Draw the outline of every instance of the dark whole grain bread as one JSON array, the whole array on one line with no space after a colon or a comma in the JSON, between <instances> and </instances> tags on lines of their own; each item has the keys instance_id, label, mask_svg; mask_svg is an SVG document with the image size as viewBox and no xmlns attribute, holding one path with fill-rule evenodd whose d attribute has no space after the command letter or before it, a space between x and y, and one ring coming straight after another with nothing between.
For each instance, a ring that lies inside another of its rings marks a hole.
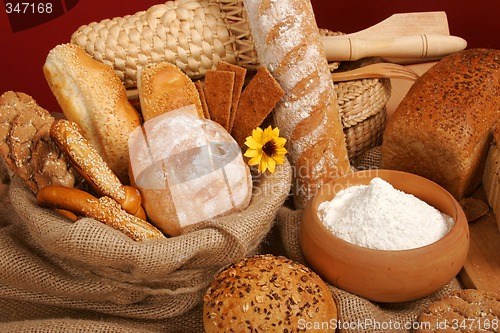
<instances>
[{"instance_id":1,"label":"dark whole grain bread","mask_svg":"<svg viewBox=\"0 0 500 333\"><path fill-rule=\"evenodd\" d=\"M434 181L447 189L456 199L460 199L471 193L481 182L487 151L491 141L493 125L500 116L500 50L484 49L469 49L445 57L420 77L411 88L387 123L382 143L382 163L384 168L401 170L418 174Z\"/></svg>"}]
</instances>

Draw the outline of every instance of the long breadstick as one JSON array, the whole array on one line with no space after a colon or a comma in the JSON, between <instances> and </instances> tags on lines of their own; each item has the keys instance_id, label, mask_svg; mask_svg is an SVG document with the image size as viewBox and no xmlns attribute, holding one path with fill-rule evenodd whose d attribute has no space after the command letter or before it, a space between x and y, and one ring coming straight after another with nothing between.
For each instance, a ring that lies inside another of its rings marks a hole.
<instances>
[{"instance_id":1,"label":"long breadstick","mask_svg":"<svg viewBox=\"0 0 500 333\"><path fill-rule=\"evenodd\" d=\"M268 68L286 93L274 110L275 120L282 134L287 140L290 162L295 167L294 200L296 208L303 208L312 196L316 193L323 183L349 171L350 166L334 88L312 7L308 0L245 0L244 4L248 14L251 31L260 63Z\"/></svg>"},{"instance_id":2,"label":"long breadstick","mask_svg":"<svg viewBox=\"0 0 500 333\"><path fill-rule=\"evenodd\" d=\"M147 218L141 203L141 196L138 190L130 186L123 185L119 179L89 142L85 138L80 131L80 127L76 123L63 119L58 119L53 122L50 131L50 136L58 146L65 153L76 169L88 182L99 195L105 195L110 197L117 201L126 211L144 220Z\"/></svg>"},{"instance_id":3,"label":"long breadstick","mask_svg":"<svg viewBox=\"0 0 500 333\"><path fill-rule=\"evenodd\" d=\"M166 238L159 230L147 222L124 211L116 201L109 197L105 196L97 198L86 192L78 189L52 185L48 185L41 189L37 194L37 202L41 207L61 209L68 211L80 216L84 216L93 218L114 228L124 233L131 238L135 240L139 240L161 238Z\"/></svg>"}]
</instances>

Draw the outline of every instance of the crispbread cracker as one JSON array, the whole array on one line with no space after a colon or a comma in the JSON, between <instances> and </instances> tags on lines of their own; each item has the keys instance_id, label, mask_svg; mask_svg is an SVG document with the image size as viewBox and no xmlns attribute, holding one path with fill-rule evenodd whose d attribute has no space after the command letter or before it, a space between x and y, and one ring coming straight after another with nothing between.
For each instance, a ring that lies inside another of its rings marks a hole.
<instances>
[{"instance_id":1,"label":"crispbread cracker","mask_svg":"<svg viewBox=\"0 0 500 333\"><path fill-rule=\"evenodd\" d=\"M237 109L243 88L247 71L245 68L223 61L220 61L217 65L217 70L228 71L235 73L234 80L234 84L232 98L232 104L230 117L228 131L231 132L234 122L236 115Z\"/></svg>"},{"instance_id":2,"label":"crispbread cracker","mask_svg":"<svg viewBox=\"0 0 500 333\"><path fill-rule=\"evenodd\" d=\"M489 292L473 289L464 289L433 303L418 317L419 326L415 333L445 332L465 332L469 333L478 332L498 332L498 327L500 324L500 291L493 291Z\"/></svg>"},{"instance_id":3,"label":"crispbread cracker","mask_svg":"<svg viewBox=\"0 0 500 333\"><path fill-rule=\"evenodd\" d=\"M229 71L211 70L207 70L205 77L204 86L203 88L205 97L210 115L210 119L218 123L228 131L232 104L232 98L235 74Z\"/></svg>"},{"instance_id":4,"label":"crispbread cracker","mask_svg":"<svg viewBox=\"0 0 500 333\"><path fill-rule=\"evenodd\" d=\"M202 80L197 80L196 82L195 80L195 85L198 91L204 116L206 119L210 119L210 114L208 108L208 107L203 89L203 85L201 81Z\"/></svg>"},{"instance_id":5,"label":"crispbread cracker","mask_svg":"<svg viewBox=\"0 0 500 333\"><path fill-rule=\"evenodd\" d=\"M282 98L284 93L282 88L266 68L262 65L242 92L231 134L232 134L238 144L242 147L247 136L251 135L253 129L260 125L274 108L278 101Z\"/></svg>"}]
</instances>

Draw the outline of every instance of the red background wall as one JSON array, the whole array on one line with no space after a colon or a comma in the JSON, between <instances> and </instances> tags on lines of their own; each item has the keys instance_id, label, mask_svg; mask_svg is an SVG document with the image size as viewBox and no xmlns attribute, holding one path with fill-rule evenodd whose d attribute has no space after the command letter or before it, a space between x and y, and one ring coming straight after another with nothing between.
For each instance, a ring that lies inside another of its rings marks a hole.
<instances>
[{"instance_id":1,"label":"red background wall","mask_svg":"<svg viewBox=\"0 0 500 333\"><path fill-rule=\"evenodd\" d=\"M12 31L4 5L8 0L0 4L0 42L1 48L0 57L1 61L0 94L8 90L21 91L31 95L44 107L51 111L58 111L58 106L47 85L43 76L42 67L48 51L58 44L68 42L71 34L80 26L90 22L133 13L163 1L153 0L123 0L119 2L87 0L80 0L74 7L61 16L35 27L17 32ZM446 11L451 34L465 38L468 42L468 47L500 48L500 2L496 0L478 0L474 1L456 0L423 0L419 1L399 0L353 1L311 0L319 27L349 33L364 29L379 22L395 13L426 11Z\"/></svg>"}]
</instances>

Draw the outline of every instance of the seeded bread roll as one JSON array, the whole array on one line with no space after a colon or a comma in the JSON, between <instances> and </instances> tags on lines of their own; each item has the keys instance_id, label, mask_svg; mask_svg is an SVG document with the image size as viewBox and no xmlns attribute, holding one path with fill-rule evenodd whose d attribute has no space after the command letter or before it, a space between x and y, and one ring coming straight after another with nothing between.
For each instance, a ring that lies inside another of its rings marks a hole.
<instances>
[{"instance_id":1,"label":"seeded bread roll","mask_svg":"<svg viewBox=\"0 0 500 333\"><path fill-rule=\"evenodd\" d=\"M128 136L141 122L140 116L127 99L126 91L122 83L112 68L92 58L80 47L74 44L61 44L52 49L49 53L43 68L46 79L61 108L67 119L78 124L82 130L85 137L99 153L99 154L122 182L128 183Z\"/></svg>"},{"instance_id":2,"label":"seeded bread roll","mask_svg":"<svg viewBox=\"0 0 500 333\"><path fill-rule=\"evenodd\" d=\"M493 125L500 115L500 50L478 49L469 49L448 56L432 67L415 82L392 116L387 122L382 145L382 162L384 168L400 170L415 173L430 179L444 187L458 200L470 194L481 182Z\"/></svg>"},{"instance_id":3,"label":"seeded bread roll","mask_svg":"<svg viewBox=\"0 0 500 333\"><path fill-rule=\"evenodd\" d=\"M235 332L297 332L302 331L313 332L335 332L335 321L337 317L337 307L330 291L324 282L310 269L298 263L283 257L268 255L257 255L243 260L221 272L206 293L204 298L203 319L206 333ZM313 323L322 324L321 328L313 327Z\"/></svg>"},{"instance_id":4,"label":"seeded bread roll","mask_svg":"<svg viewBox=\"0 0 500 333\"><path fill-rule=\"evenodd\" d=\"M244 0L245 6L248 13L249 23L260 63L269 70L284 90L284 96L274 109L275 120L280 132L287 140L287 149L289 153L289 159L296 171L294 185L294 200L296 208L303 208L323 183L347 172L350 168L342 125L341 124L335 92L320 36L310 1L306 0L282 0L278 1L260 0Z\"/></svg>"}]
</instances>

